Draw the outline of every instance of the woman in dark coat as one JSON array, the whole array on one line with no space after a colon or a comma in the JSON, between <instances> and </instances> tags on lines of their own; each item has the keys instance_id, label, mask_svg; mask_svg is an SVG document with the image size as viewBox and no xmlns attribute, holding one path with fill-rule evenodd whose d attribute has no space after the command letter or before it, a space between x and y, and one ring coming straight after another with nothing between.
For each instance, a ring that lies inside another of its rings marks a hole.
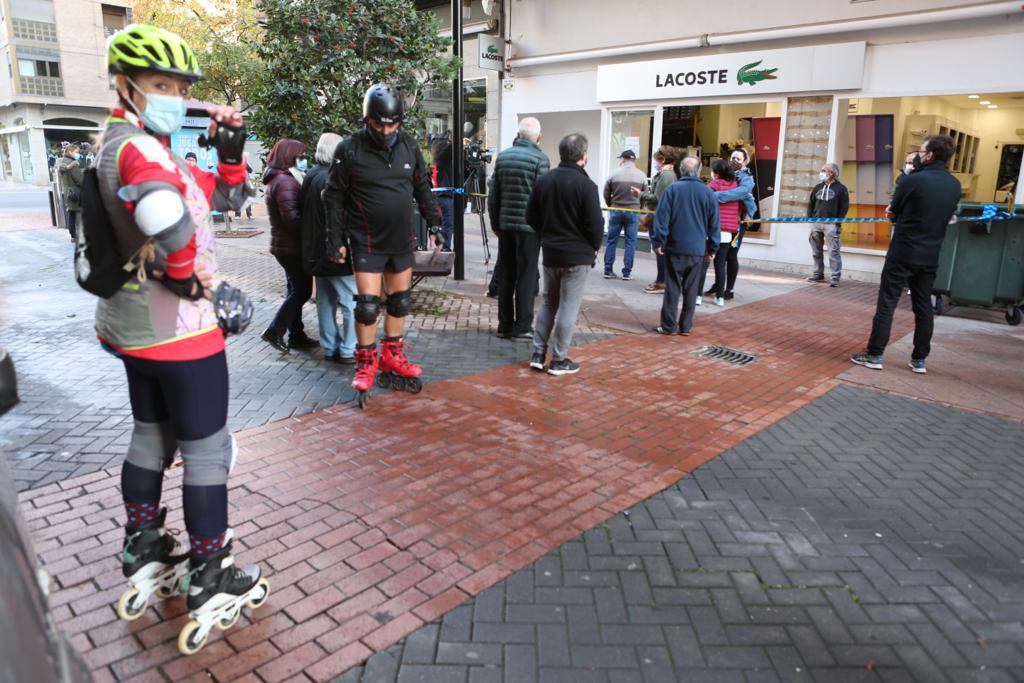
<instances>
[{"instance_id":1,"label":"woman in dark coat","mask_svg":"<svg viewBox=\"0 0 1024 683\"><path fill-rule=\"evenodd\" d=\"M317 347L318 343L304 332L302 317L302 306L312 295L313 280L303 267L301 248L301 185L306 165L306 146L299 141L283 138L274 145L267 160L267 169L263 177L266 200L271 228L271 253L285 271L287 294L271 324L261 337L284 354L291 348L301 349ZM286 331L290 334L286 343L284 337Z\"/></svg>"}]
</instances>

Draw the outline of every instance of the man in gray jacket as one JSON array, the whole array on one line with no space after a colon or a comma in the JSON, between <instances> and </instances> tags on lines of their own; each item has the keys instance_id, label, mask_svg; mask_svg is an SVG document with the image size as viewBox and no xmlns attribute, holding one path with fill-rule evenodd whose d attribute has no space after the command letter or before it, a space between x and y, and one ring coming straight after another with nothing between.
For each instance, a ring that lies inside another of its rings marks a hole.
<instances>
[{"instance_id":1,"label":"man in gray jacket","mask_svg":"<svg viewBox=\"0 0 1024 683\"><path fill-rule=\"evenodd\" d=\"M635 166L636 154L628 149L619 154L620 166L607 179L604 186L603 195L607 206L615 208L640 209L640 195L647 182L646 175ZM613 210L609 212L607 238L605 250L604 277L608 279L615 279L614 268L617 245L620 233L625 232L625 250L622 273L622 279L630 281L638 232L639 214L631 211L617 211Z\"/></svg>"},{"instance_id":2,"label":"man in gray jacket","mask_svg":"<svg viewBox=\"0 0 1024 683\"><path fill-rule=\"evenodd\" d=\"M719 211L715 193L700 180L701 161L694 157L685 157L679 165L680 178L663 193L655 214L652 244L657 252L666 255L666 278L660 325L654 328L656 333L689 335L693 320L697 297L700 293L700 277L702 261L712 259L720 243ZM680 316L678 306L680 294L683 298L683 308Z\"/></svg>"}]
</instances>

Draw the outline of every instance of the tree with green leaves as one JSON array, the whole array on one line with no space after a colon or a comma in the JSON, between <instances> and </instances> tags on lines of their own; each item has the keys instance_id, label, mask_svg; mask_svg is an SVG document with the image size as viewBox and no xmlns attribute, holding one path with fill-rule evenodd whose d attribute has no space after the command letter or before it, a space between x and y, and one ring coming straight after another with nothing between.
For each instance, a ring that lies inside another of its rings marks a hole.
<instances>
[{"instance_id":1,"label":"tree with green leaves","mask_svg":"<svg viewBox=\"0 0 1024 683\"><path fill-rule=\"evenodd\" d=\"M415 105L422 91L453 79L459 64L449 53L450 39L439 36L439 24L433 13L417 11L413 0L258 0L258 7L265 15L263 36L257 50L265 65L252 93L254 108L248 118L251 129L268 144L284 136L315 145L322 132L352 133L362 126L361 114L362 98L367 88L375 82L387 82L401 89L407 100L405 129L415 131L422 123L422 111Z\"/></svg>"}]
</instances>

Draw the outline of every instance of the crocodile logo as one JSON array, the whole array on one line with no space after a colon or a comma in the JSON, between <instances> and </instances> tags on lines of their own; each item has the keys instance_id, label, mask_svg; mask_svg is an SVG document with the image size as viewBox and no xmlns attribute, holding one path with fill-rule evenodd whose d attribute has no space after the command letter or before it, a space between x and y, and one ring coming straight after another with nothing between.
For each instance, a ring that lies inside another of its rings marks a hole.
<instances>
[{"instance_id":1,"label":"crocodile logo","mask_svg":"<svg viewBox=\"0 0 1024 683\"><path fill-rule=\"evenodd\" d=\"M745 65L738 70L737 75L737 81L738 85L747 84L753 86L764 80L773 80L777 78L774 74L778 71L778 68L764 69L756 69L764 60L760 60Z\"/></svg>"}]
</instances>

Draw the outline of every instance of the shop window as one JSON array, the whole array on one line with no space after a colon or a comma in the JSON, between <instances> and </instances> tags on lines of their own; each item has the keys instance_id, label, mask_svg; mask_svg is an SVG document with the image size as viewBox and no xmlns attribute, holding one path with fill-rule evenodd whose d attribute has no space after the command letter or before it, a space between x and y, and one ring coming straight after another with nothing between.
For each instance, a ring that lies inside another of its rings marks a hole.
<instances>
[{"instance_id":1,"label":"shop window","mask_svg":"<svg viewBox=\"0 0 1024 683\"><path fill-rule=\"evenodd\" d=\"M654 114L653 110L619 111L611 111L611 145L609 157L609 173L620 163L617 158L619 154L626 150L632 150L636 155L636 167L647 172L651 165L652 141Z\"/></svg>"}]
</instances>

